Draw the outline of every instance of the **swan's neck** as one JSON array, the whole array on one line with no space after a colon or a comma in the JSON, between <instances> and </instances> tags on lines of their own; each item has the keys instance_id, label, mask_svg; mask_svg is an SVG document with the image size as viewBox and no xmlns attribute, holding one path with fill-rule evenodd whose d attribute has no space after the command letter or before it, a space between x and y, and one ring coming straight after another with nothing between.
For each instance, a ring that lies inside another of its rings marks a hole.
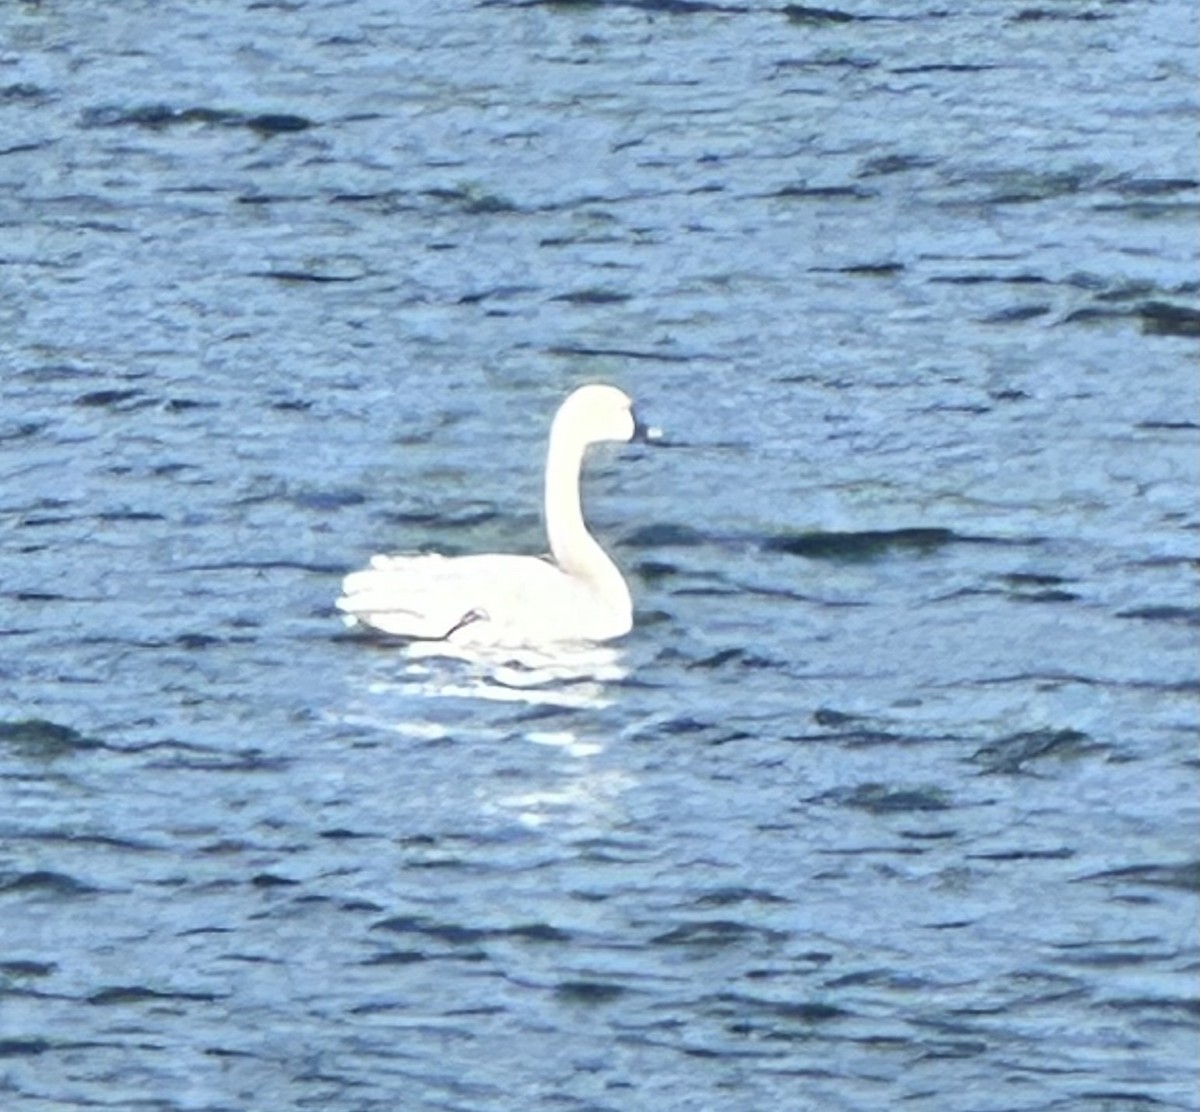
<instances>
[{"instance_id":1,"label":"swan's neck","mask_svg":"<svg viewBox=\"0 0 1200 1112\"><path fill-rule=\"evenodd\" d=\"M551 552L556 563L567 574L583 580L600 592L615 591L627 597L627 589L620 571L588 531L584 522L581 503L580 482L584 445L556 427L551 433L547 462L545 486L545 520Z\"/></svg>"}]
</instances>

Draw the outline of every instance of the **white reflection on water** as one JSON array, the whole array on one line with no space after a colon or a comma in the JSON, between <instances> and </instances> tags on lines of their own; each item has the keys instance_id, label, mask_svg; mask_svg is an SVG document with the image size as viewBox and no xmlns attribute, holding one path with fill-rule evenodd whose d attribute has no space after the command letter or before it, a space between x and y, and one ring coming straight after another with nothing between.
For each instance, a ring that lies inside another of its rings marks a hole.
<instances>
[{"instance_id":1,"label":"white reflection on water","mask_svg":"<svg viewBox=\"0 0 1200 1112\"><path fill-rule=\"evenodd\" d=\"M369 686L371 694L397 693L409 696L471 698L558 708L603 708L612 703L609 687L629 674L619 649L601 645L567 644L538 648L496 650L484 647L460 646L442 642L419 642L406 647L397 667L386 678L377 674Z\"/></svg>"},{"instance_id":2,"label":"white reflection on water","mask_svg":"<svg viewBox=\"0 0 1200 1112\"><path fill-rule=\"evenodd\" d=\"M437 644L410 645L381 655L364 652L362 672L352 682L353 692L337 718L342 725L384 732L424 745L420 764L439 784L447 774L472 798L480 814L490 814L529 829L558 826L606 831L623 817L620 801L634 781L626 770L597 760L606 750L612 729L596 715L614 702L614 689L630 672L621 650L609 646L571 645L513 651ZM475 757L464 770L461 756L438 743L473 746ZM497 704L512 708L506 714Z\"/></svg>"},{"instance_id":3,"label":"white reflection on water","mask_svg":"<svg viewBox=\"0 0 1200 1112\"><path fill-rule=\"evenodd\" d=\"M592 828L598 835L605 834L625 820L625 815L619 804L621 797L635 782L632 776L617 769L599 771L581 765L574 776L565 779L555 788L548 787L498 796L489 801L495 810L510 814L523 826L530 829L556 825L565 825L575 829Z\"/></svg>"}]
</instances>

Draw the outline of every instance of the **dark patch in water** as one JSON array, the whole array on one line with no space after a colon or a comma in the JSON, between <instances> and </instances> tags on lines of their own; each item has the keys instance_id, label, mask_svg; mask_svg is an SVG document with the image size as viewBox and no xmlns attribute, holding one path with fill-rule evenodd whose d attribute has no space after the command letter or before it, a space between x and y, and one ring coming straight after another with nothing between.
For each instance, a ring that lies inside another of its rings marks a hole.
<instances>
[{"instance_id":1,"label":"dark patch in water","mask_svg":"<svg viewBox=\"0 0 1200 1112\"><path fill-rule=\"evenodd\" d=\"M47 427L48 422L38 421L24 421L0 430L0 442L11 440L20 439L37 434Z\"/></svg>"},{"instance_id":2,"label":"dark patch in water","mask_svg":"<svg viewBox=\"0 0 1200 1112\"><path fill-rule=\"evenodd\" d=\"M837 989L852 988L867 985L886 985L896 980L896 973L888 968L881 968L864 969L830 979L821 983L825 989Z\"/></svg>"},{"instance_id":3,"label":"dark patch in water","mask_svg":"<svg viewBox=\"0 0 1200 1112\"><path fill-rule=\"evenodd\" d=\"M165 515L156 512L142 511L104 511L96 515L98 520L106 522L129 522L166 521Z\"/></svg>"},{"instance_id":4,"label":"dark patch in water","mask_svg":"<svg viewBox=\"0 0 1200 1112\"><path fill-rule=\"evenodd\" d=\"M1125 321L1139 322L1144 335L1193 338L1200 335L1200 309L1157 299L1143 300L1138 304L1119 307L1109 307L1114 303L1119 303L1137 296L1148 288L1142 285L1131 287L1120 287L1097 295L1096 301L1103 304L1088 305L1073 311L1064 318L1064 323L1103 323Z\"/></svg>"},{"instance_id":5,"label":"dark patch in water","mask_svg":"<svg viewBox=\"0 0 1200 1112\"><path fill-rule=\"evenodd\" d=\"M1038 304L1014 306L1001 310L982 319L981 323L995 324L1018 323L1038 318L1050 314L1051 308L1048 304Z\"/></svg>"},{"instance_id":6,"label":"dark patch in water","mask_svg":"<svg viewBox=\"0 0 1200 1112\"><path fill-rule=\"evenodd\" d=\"M1080 172L1065 171L1061 172L1014 169L1005 169L970 177L954 184L982 187L986 191L977 199L987 204L1002 205L1032 204L1076 195L1093 182L1091 175Z\"/></svg>"},{"instance_id":7,"label":"dark patch in water","mask_svg":"<svg viewBox=\"0 0 1200 1112\"><path fill-rule=\"evenodd\" d=\"M842 730L834 733L802 734L786 734L784 740L791 742L835 742L849 749L861 748L902 743L907 739L902 735L880 729L866 727L862 728Z\"/></svg>"},{"instance_id":8,"label":"dark patch in water","mask_svg":"<svg viewBox=\"0 0 1200 1112\"><path fill-rule=\"evenodd\" d=\"M1020 850L1000 851L972 854L966 854L967 858L973 860L1006 861L1045 860L1068 860L1076 857L1076 851L1066 847L1047 850Z\"/></svg>"},{"instance_id":9,"label":"dark patch in water","mask_svg":"<svg viewBox=\"0 0 1200 1112\"><path fill-rule=\"evenodd\" d=\"M243 560L232 560L224 562L204 563L179 566L176 570L182 572L264 571L296 571L309 572L323 575L344 574L346 569L341 565L311 564L286 560L255 561ZM257 622L245 622L248 626L255 627Z\"/></svg>"},{"instance_id":10,"label":"dark patch in water","mask_svg":"<svg viewBox=\"0 0 1200 1112\"><path fill-rule=\"evenodd\" d=\"M1200 1018L1200 1001L1184 997L1163 997L1145 996L1143 997L1125 997L1111 998L1104 1001L1102 1007L1116 1011L1149 1012L1166 1013L1161 1017L1165 1020L1173 1014L1189 1020Z\"/></svg>"},{"instance_id":11,"label":"dark patch in water","mask_svg":"<svg viewBox=\"0 0 1200 1112\"><path fill-rule=\"evenodd\" d=\"M840 712L830 708L818 708L813 714L813 719L818 725L831 727L847 725L856 722L864 721L861 716Z\"/></svg>"},{"instance_id":12,"label":"dark patch in water","mask_svg":"<svg viewBox=\"0 0 1200 1112\"><path fill-rule=\"evenodd\" d=\"M681 570L678 566L662 561L647 560L639 562L633 570L637 576L645 582L656 583L672 576L680 574Z\"/></svg>"},{"instance_id":13,"label":"dark patch in water","mask_svg":"<svg viewBox=\"0 0 1200 1112\"><path fill-rule=\"evenodd\" d=\"M852 185L822 186L809 186L805 183L783 187L765 196L783 199L811 199L815 200L834 199L867 200L877 196L875 191Z\"/></svg>"},{"instance_id":14,"label":"dark patch in water","mask_svg":"<svg viewBox=\"0 0 1200 1112\"><path fill-rule=\"evenodd\" d=\"M1000 576L1001 580L1009 586L1019 589L1030 587L1043 588L1054 588L1071 581L1061 576L1050 574L1028 573L1011 573Z\"/></svg>"},{"instance_id":15,"label":"dark patch in water","mask_svg":"<svg viewBox=\"0 0 1200 1112\"><path fill-rule=\"evenodd\" d=\"M244 126L262 135L268 135L301 131L315 126L314 121L302 116L283 113L266 113L249 115L233 110L199 107L179 108L163 104L154 104L127 108L116 106L101 106L84 110L80 124L86 128L138 127L153 130L162 130L169 127L187 125L222 126Z\"/></svg>"},{"instance_id":16,"label":"dark patch in water","mask_svg":"<svg viewBox=\"0 0 1200 1112\"><path fill-rule=\"evenodd\" d=\"M213 1002L222 998L216 994L208 993L164 992L155 990L142 986L115 986L100 990L85 999L87 1003L99 1006L107 1006L153 1002Z\"/></svg>"},{"instance_id":17,"label":"dark patch in water","mask_svg":"<svg viewBox=\"0 0 1200 1112\"><path fill-rule=\"evenodd\" d=\"M623 536L619 543L623 546L639 548L692 547L706 543L706 536L690 526L670 523L654 523L639 528Z\"/></svg>"},{"instance_id":18,"label":"dark patch in water","mask_svg":"<svg viewBox=\"0 0 1200 1112\"><path fill-rule=\"evenodd\" d=\"M913 740L875 725L863 716L841 712L830 708L820 708L812 714L813 721L819 726L832 732L787 734L785 740L795 742L836 742L849 748L895 744Z\"/></svg>"},{"instance_id":19,"label":"dark patch in water","mask_svg":"<svg viewBox=\"0 0 1200 1112\"><path fill-rule=\"evenodd\" d=\"M884 784L868 783L851 788L837 788L816 798L821 801L833 801L839 805L878 814L944 811L950 807L948 795L942 789L933 788L893 789Z\"/></svg>"},{"instance_id":20,"label":"dark patch in water","mask_svg":"<svg viewBox=\"0 0 1200 1112\"><path fill-rule=\"evenodd\" d=\"M456 205L462 212L471 215L487 215L516 213L521 210L516 203L504 197L495 194L480 192L466 188L433 188L422 191L421 196L444 203Z\"/></svg>"},{"instance_id":21,"label":"dark patch in water","mask_svg":"<svg viewBox=\"0 0 1200 1112\"><path fill-rule=\"evenodd\" d=\"M58 896L76 896L94 893L97 889L67 875L46 870L39 870L26 873L0 874L0 894L33 892Z\"/></svg>"},{"instance_id":22,"label":"dark patch in water","mask_svg":"<svg viewBox=\"0 0 1200 1112\"><path fill-rule=\"evenodd\" d=\"M201 633L184 633L174 638L174 643L182 648L190 650L204 649L224 643L223 638Z\"/></svg>"},{"instance_id":23,"label":"dark patch in water","mask_svg":"<svg viewBox=\"0 0 1200 1112\"><path fill-rule=\"evenodd\" d=\"M124 404L144 397L144 392L137 389L108 389L83 394L76 399L75 404L82 407L98 407L111 408L120 407L125 409L134 408ZM140 404L151 404L148 399Z\"/></svg>"},{"instance_id":24,"label":"dark patch in water","mask_svg":"<svg viewBox=\"0 0 1200 1112\"><path fill-rule=\"evenodd\" d=\"M549 355L599 357L603 356L668 363L685 363L708 357L700 355L687 355L676 353L623 348L607 348L576 344L563 344L549 347L545 350Z\"/></svg>"},{"instance_id":25,"label":"dark patch in water","mask_svg":"<svg viewBox=\"0 0 1200 1112\"><path fill-rule=\"evenodd\" d=\"M44 831L37 834L37 841L44 843L65 843L74 847L87 846L96 846L108 849L137 852L157 852L161 847L151 842L100 834L90 834L62 831Z\"/></svg>"},{"instance_id":26,"label":"dark patch in water","mask_svg":"<svg viewBox=\"0 0 1200 1112\"><path fill-rule=\"evenodd\" d=\"M624 303L632 299L630 294L604 289L584 289L554 296L549 300L565 302L574 305L603 305Z\"/></svg>"},{"instance_id":27,"label":"dark patch in water","mask_svg":"<svg viewBox=\"0 0 1200 1112\"><path fill-rule=\"evenodd\" d=\"M329 511L362 504L366 499L360 491L344 489L336 490L302 492L293 496L291 502L299 508Z\"/></svg>"},{"instance_id":28,"label":"dark patch in water","mask_svg":"<svg viewBox=\"0 0 1200 1112\"><path fill-rule=\"evenodd\" d=\"M914 155L901 155L897 154L877 157L867 160L859 170L857 176L862 177L881 176L904 172L915 169L927 168L936 165L936 159Z\"/></svg>"},{"instance_id":29,"label":"dark patch in water","mask_svg":"<svg viewBox=\"0 0 1200 1112\"><path fill-rule=\"evenodd\" d=\"M938 275L927 279L930 284L962 285L966 286L990 284L1033 285L1048 284L1048 280L1041 275L1020 273L1012 275L1004 275L973 273L952 275Z\"/></svg>"},{"instance_id":30,"label":"dark patch in water","mask_svg":"<svg viewBox=\"0 0 1200 1112\"><path fill-rule=\"evenodd\" d=\"M1009 18L1013 22L1072 21L1088 22L1112 19L1112 16L1090 10L1069 12L1042 8L1028 8L1022 10Z\"/></svg>"},{"instance_id":31,"label":"dark patch in water","mask_svg":"<svg viewBox=\"0 0 1200 1112\"><path fill-rule=\"evenodd\" d=\"M1196 293L1196 286L1190 283L1175 287L1167 288L1148 280L1123 280L1106 286L1103 280L1089 276L1078 276L1074 284L1095 293L1094 300L1102 304L1121 303L1135 303L1147 300L1155 300L1168 295L1183 295Z\"/></svg>"},{"instance_id":32,"label":"dark patch in water","mask_svg":"<svg viewBox=\"0 0 1200 1112\"><path fill-rule=\"evenodd\" d=\"M711 0L482 0L480 7L528 8L537 7L568 10L587 10L605 7L623 7L651 13L678 15L713 13L743 14L751 10L745 6L716 3Z\"/></svg>"},{"instance_id":33,"label":"dark patch in water","mask_svg":"<svg viewBox=\"0 0 1200 1112\"><path fill-rule=\"evenodd\" d=\"M1200 860L1171 865L1153 864L1127 866L1092 874L1079 879L1089 881L1116 881L1154 887L1172 888L1192 892L1200 891Z\"/></svg>"},{"instance_id":34,"label":"dark patch in water","mask_svg":"<svg viewBox=\"0 0 1200 1112\"><path fill-rule=\"evenodd\" d=\"M656 726L653 732L659 735L673 736L684 735L702 735L699 739L702 743L717 746L744 739L752 735L744 731L730 728L717 724L706 722L684 715L669 720Z\"/></svg>"},{"instance_id":35,"label":"dark patch in water","mask_svg":"<svg viewBox=\"0 0 1200 1112\"><path fill-rule=\"evenodd\" d=\"M572 1003L593 1005L611 1002L627 994L629 990L623 986L608 982L586 981L565 981L556 986L554 992L558 999Z\"/></svg>"},{"instance_id":36,"label":"dark patch in water","mask_svg":"<svg viewBox=\"0 0 1200 1112\"><path fill-rule=\"evenodd\" d=\"M731 994L724 994L717 999L723 1007L718 1009L740 1017L749 1016L730 1024L729 1031L739 1034L750 1034L760 1038L779 1038L785 1036L775 1024L779 1021L809 1025L825 1023L852 1015L847 1010L830 1004L808 1001L771 1001Z\"/></svg>"},{"instance_id":37,"label":"dark patch in water","mask_svg":"<svg viewBox=\"0 0 1200 1112\"><path fill-rule=\"evenodd\" d=\"M1125 940L1110 941L1100 945L1091 942L1065 943L1056 944L1053 948L1062 954L1060 961L1071 965L1096 968L1111 968L1125 966L1151 965L1164 960L1170 960L1174 955L1174 951L1160 948L1151 948L1162 941L1153 935Z\"/></svg>"},{"instance_id":38,"label":"dark patch in water","mask_svg":"<svg viewBox=\"0 0 1200 1112\"><path fill-rule=\"evenodd\" d=\"M55 758L79 751L103 748L103 743L86 737L73 728L40 719L26 719L4 722L0 722L0 745L9 745L25 756L47 757Z\"/></svg>"},{"instance_id":39,"label":"dark patch in water","mask_svg":"<svg viewBox=\"0 0 1200 1112\"><path fill-rule=\"evenodd\" d=\"M493 287L464 295L459 298L458 304L477 304L489 300L509 300L523 296L538 293L538 287L531 285L507 284Z\"/></svg>"},{"instance_id":40,"label":"dark patch in water","mask_svg":"<svg viewBox=\"0 0 1200 1112\"><path fill-rule=\"evenodd\" d=\"M210 1046L203 1049L203 1053L207 1056L219 1059L226 1059L243 1058L253 1060L259 1059L258 1055L246 1049L215 1046Z\"/></svg>"},{"instance_id":41,"label":"dark patch in water","mask_svg":"<svg viewBox=\"0 0 1200 1112\"><path fill-rule=\"evenodd\" d=\"M1137 312L1142 322L1143 331L1149 334L1188 337L1200 336L1200 310L1190 306L1182 306L1160 301L1148 301L1138 307Z\"/></svg>"},{"instance_id":42,"label":"dark patch in water","mask_svg":"<svg viewBox=\"0 0 1200 1112\"><path fill-rule=\"evenodd\" d=\"M989 1046L986 1042L975 1040L942 1040L923 1044L927 1048L915 1060L920 1061L928 1061L977 1057L987 1052Z\"/></svg>"},{"instance_id":43,"label":"dark patch in water","mask_svg":"<svg viewBox=\"0 0 1200 1112\"><path fill-rule=\"evenodd\" d=\"M346 283L360 280L364 275L336 274L316 270L288 269L278 269L265 271L249 272L249 276L272 279L285 282L326 284L333 283Z\"/></svg>"},{"instance_id":44,"label":"dark patch in water","mask_svg":"<svg viewBox=\"0 0 1200 1112\"><path fill-rule=\"evenodd\" d=\"M0 1057L31 1057L39 1055L51 1049L52 1044L46 1040L38 1038L15 1038L0 1040Z\"/></svg>"},{"instance_id":45,"label":"dark patch in water","mask_svg":"<svg viewBox=\"0 0 1200 1112\"><path fill-rule=\"evenodd\" d=\"M30 141L32 142L19 143L6 147L0 149L0 156L28 153L45 149L53 145L52 141Z\"/></svg>"},{"instance_id":46,"label":"dark patch in water","mask_svg":"<svg viewBox=\"0 0 1200 1112\"><path fill-rule=\"evenodd\" d=\"M189 747L195 752L204 753L202 757L185 758L179 757L149 763L152 768L174 771L202 771L232 773L263 772L275 773L288 768L292 763L290 759L282 757L268 757L256 750L234 753L225 753L213 750L202 750L198 747Z\"/></svg>"},{"instance_id":47,"label":"dark patch in water","mask_svg":"<svg viewBox=\"0 0 1200 1112\"><path fill-rule=\"evenodd\" d=\"M383 514L381 518L389 524L404 525L436 525L439 529L454 528L472 528L490 523L498 519L499 515L494 508L470 505L444 512L426 511L396 511Z\"/></svg>"},{"instance_id":48,"label":"dark patch in water","mask_svg":"<svg viewBox=\"0 0 1200 1112\"><path fill-rule=\"evenodd\" d=\"M1157 195L1182 191L1191 191L1200 188L1200 181L1190 178L1135 178L1122 181L1116 185L1117 192L1137 196Z\"/></svg>"},{"instance_id":49,"label":"dark patch in water","mask_svg":"<svg viewBox=\"0 0 1200 1112\"><path fill-rule=\"evenodd\" d=\"M170 413L185 413L191 409L215 409L219 408L216 402L199 402L194 398L167 398L162 407Z\"/></svg>"},{"instance_id":50,"label":"dark patch in water","mask_svg":"<svg viewBox=\"0 0 1200 1112\"><path fill-rule=\"evenodd\" d=\"M47 976L57 971L58 967L55 963L24 960L11 960L0 962L0 974L17 978L30 978Z\"/></svg>"},{"instance_id":51,"label":"dark patch in water","mask_svg":"<svg viewBox=\"0 0 1200 1112\"><path fill-rule=\"evenodd\" d=\"M1016 733L981 747L972 755L971 760L983 764L987 772L1000 773L1024 773L1026 763L1050 756L1058 758L1077 756L1093 751L1098 748L1085 733L1072 729L1052 730L1051 729Z\"/></svg>"},{"instance_id":52,"label":"dark patch in water","mask_svg":"<svg viewBox=\"0 0 1200 1112\"><path fill-rule=\"evenodd\" d=\"M1178 606L1162 605L1135 608L1117 613L1116 617L1154 621L1178 623L1193 626L1200 625L1200 609Z\"/></svg>"},{"instance_id":53,"label":"dark patch in water","mask_svg":"<svg viewBox=\"0 0 1200 1112\"><path fill-rule=\"evenodd\" d=\"M1173 421L1167 420L1149 420L1136 423L1133 427L1140 430L1153 431L1194 431L1200 429L1200 423L1186 420Z\"/></svg>"},{"instance_id":54,"label":"dark patch in water","mask_svg":"<svg viewBox=\"0 0 1200 1112\"><path fill-rule=\"evenodd\" d=\"M764 657L759 656L741 648L729 648L717 652L708 657L689 662L687 666L689 670L698 668L711 669L719 668L729 664L755 669L776 667L776 662Z\"/></svg>"},{"instance_id":55,"label":"dark patch in water","mask_svg":"<svg viewBox=\"0 0 1200 1112\"><path fill-rule=\"evenodd\" d=\"M869 17L855 15L843 10L793 4L787 4L781 10L789 22L809 26L827 26L864 20Z\"/></svg>"},{"instance_id":56,"label":"dark patch in water","mask_svg":"<svg viewBox=\"0 0 1200 1112\"><path fill-rule=\"evenodd\" d=\"M892 68L890 72L904 75L934 73L969 73L990 71L999 67L990 64L954 63L933 63L898 67Z\"/></svg>"},{"instance_id":57,"label":"dark patch in water","mask_svg":"<svg viewBox=\"0 0 1200 1112\"><path fill-rule=\"evenodd\" d=\"M980 543L983 538L969 538L943 528L912 527L894 530L851 532L818 532L803 534L770 536L764 539L761 546L764 551L778 552L810 558L853 561L874 559L896 550L909 550L924 554L955 543Z\"/></svg>"},{"instance_id":58,"label":"dark patch in water","mask_svg":"<svg viewBox=\"0 0 1200 1112\"><path fill-rule=\"evenodd\" d=\"M262 873L251 878L250 884L254 887L267 889L272 888L297 886L300 882L291 878L280 876L276 874Z\"/></svg>"},{"instance_id":59,"label":"dark patch in water","mask_svg":"<svg viewBox=\"0 0 1200 1112\"><path fill-rule=\"evenodd\" d=\"M420 963L429 960L429 956L420 951L410 950L399 951L391 950L373 956L361 963L366 966L387 965L404 965Z\"/></svg>"},{"instance_id":60,"label":"dark patch in water","mask_svg":"<svg viewBox=\"0 0 1200 1112\"><path fill-rule=\"evenodd\" d=\"M767 890L745 887L726 887L711 890L697 897L692 903L695 907L725 907L748 903L760 905L777 905L788 904L790 901Z\"/></svg>"},{"instance_id":61,"label":"dark patch in water","mask_svg":"<svg viewBox=\"0 0 1200 1112\"><path fill-rule=\"evenodd\" d=\"M219 124L226 121L228 114L220 110L198 107L181 109L162 104L126 108L115 106L100 106L87 109L81 114L81 125L86 128L102 128L130 126L158 129L181 124Z\"/></svg>"},{"instance_id":62,"label":"dark patch in water","mask_svg":"<svg viewBox=\"0 0 1200 1112\"><path fill-rule=\"evenodd\" d=\"M753 926L732 920L711 920L685 924L653 937L650 941L654 944L676 946L697 946L709 948L719 948L740 944L750 939L762 939L770 941L783 941L788 937L786 933Z\"/></svg>"},{"instance_id":63,"label":"dark patch in water","mask_svg":"<svg viewBox=\"0 0 1200 1112\"><path fill-rule=\"evenodd\" d=\"M19 524L24 528L33 528L51 526L72 522L76 519L73 515L53 515L31 516L23 518Z\"/></svg>"},{"instance_id":64,"label":"dark patch in water","mask_svg":"<svg viewBox=\"0 0 1200 1112\"><path fill-rule=\"evenodd\" d=\"M0 103L9 103L23 101L43 101L49 99L50 95L48 91L39 86L29 82L19 82L0 88Z\"/></svg>"},{"instance_id":65,"label":"dark patch in water","mask_svg":"<svg viewBox=\"0 0 1200 1112\"><path fill-rule=\"evenodd\" d=\"M904 264L897 262L883 262L879 263L862 264L838 267L809 267L809 273L829 273L842 274L859 277L891 277L903 272L905 268Z\"/></svg>"},{"instance_id":66,"label":"dark patch in water","mask_svg":"<svg viewBox=\"0 0 1200 1112\"><path fill-rule=\"evenodd\" d=\"M247 117L240 121L235 120L230 122L242 122L247 127L260 134L269 135L285 133L292 133L309 129L315 125L312 120L298 115L282 113L266 113Z\"/></svg>"},{"instance_id":67,"label":"dark patch in water","mask_svg":"<svg viewBox=\"0 0 1200 1112\"><path fill-rule=\"evenodd\" d=\"M700 732L710 728L712 724L700 721L690 716L685 715L661 723L657 728L657 732L669 735L674 735Z\"/></svg>"},{"instance_id":68,"label":"dark patch in water","mask_svg":"<svg viewBox=\"0 0 1200 1112\"><path fill-rule=\"evenodd\" d=\"M374 924L373 929L405 934L416 934L423 935L454 946L477 944L488 940L509 939L537 942L565 942L570 940L570 934L546 923L533 923L504 928L479 928L447 923L441 923L421 916L397 916Z\"/></svg>"}]
</instances>

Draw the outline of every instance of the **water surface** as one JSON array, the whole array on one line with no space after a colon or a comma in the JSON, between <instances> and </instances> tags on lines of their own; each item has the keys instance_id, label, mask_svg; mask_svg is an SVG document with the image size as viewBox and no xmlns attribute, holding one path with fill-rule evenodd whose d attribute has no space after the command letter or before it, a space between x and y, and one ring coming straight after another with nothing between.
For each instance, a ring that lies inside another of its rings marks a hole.
<instances>
[{"instance_id":1,"label":"water surface","mask_svg":"<svg viewBox=\"0 0 1200 1112\"><path fill-rule=\"evenodd\" d=\"M754 4L201 4L12 4L0 16L0 599L0 1078L6 1108L561 1109L1119 1110L1194 1107L1196 1012L1196 81L1194 12L1180 0L896 12L855 2L840 14ZM586 477L589 514L634 584L638 628L613 651L491 666L412 655L343 635L332 607L340 575L378 549L540 550L539 474L548 417L573 384L616 382L669 434L663 447L598 451Z\"/></svg>"}]
</instances>

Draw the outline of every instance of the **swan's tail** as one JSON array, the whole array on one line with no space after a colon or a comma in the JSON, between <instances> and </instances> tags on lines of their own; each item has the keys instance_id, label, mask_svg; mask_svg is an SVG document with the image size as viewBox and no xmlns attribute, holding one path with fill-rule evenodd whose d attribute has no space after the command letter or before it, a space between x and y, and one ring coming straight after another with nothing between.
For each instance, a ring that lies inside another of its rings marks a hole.
<instances>
[{"instance_id":1,"label":"swan's tail","mask_svg":"<svg viewBox=\"0 0 1200 1112\"><path fill-rule=\"evenodd\" d=\"M343 581L342 594L335 602L348 625L362 625L395 636L420 639L442 639L474 618L446 605L436 589L440 571L444 570L446 558L439 555L405 556L375 555L367 568L347 575Z\"/></svg>"}]
</instances>

